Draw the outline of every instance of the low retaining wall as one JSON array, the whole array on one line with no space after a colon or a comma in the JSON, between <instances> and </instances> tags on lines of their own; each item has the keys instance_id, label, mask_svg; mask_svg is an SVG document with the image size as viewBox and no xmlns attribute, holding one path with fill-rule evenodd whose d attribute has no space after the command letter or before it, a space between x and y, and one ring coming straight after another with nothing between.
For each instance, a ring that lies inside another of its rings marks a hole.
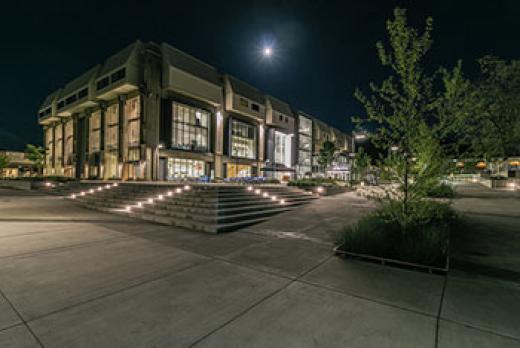
<instances>
[{"instance_id":1,"label":"low retaining wall","mask_svg":"<svg viewBox=\"0 0 520 348\"><path fill-rule=\"evenodd\" d=\"M0 180L0 187L6 187L16 189L24 190L28 190L32 189L32 183L31 181L17 180Z\"/></svg>"}]
</instances>

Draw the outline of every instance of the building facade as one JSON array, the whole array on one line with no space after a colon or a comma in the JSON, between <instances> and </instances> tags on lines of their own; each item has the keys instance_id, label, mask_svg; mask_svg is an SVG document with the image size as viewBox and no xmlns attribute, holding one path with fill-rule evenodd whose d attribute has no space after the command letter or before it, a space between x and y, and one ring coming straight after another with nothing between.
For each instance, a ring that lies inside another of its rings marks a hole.
<instances>
[{"instance_id":1,"label":"building facade","mask_svg":"<svg viewBox=\"0 0 520 348\"><path fill-rule=\"evenodd\" d=\"M39 122L43 127L46 153L44 173L48 175L64 175L82 179L173 180L184 178L206 178L271 177L283 180L313 172L313 157L325 139L336 142L339 149L346 150L350 143L345 134L302 112L296 111L287 103L268 95L230 75L220 73L213 67L167 44L145 43L137 41L46 97L38 112Z\"/></svg>"}]
</instances>

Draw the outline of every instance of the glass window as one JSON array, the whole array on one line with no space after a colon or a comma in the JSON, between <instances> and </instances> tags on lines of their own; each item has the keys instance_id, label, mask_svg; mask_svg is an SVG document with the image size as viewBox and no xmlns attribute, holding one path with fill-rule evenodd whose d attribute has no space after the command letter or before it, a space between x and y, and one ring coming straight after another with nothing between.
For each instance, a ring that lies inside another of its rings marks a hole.
<instances>
[{"instance_id":1,"label":"glass window","mask_svg":"<svg viewBox=\"0 0 520 348\"><path fill-rule=\"evenodd\" d=\"M172 105L172 147L178 149L201 152L209 152L209 136L210 114L208 111L173 102Z\"/></svg>"},{"instance_id":2,"label":"glass window","mask_svg":"<svg viewBox=\"0 0 520 348\"><path fill-rule=\"evenodd\" d=\"M256 159L256 127L252 125L236 120L232 120L231 125L232 129L231 134L231 156L252 159Z\"/></svg>"},{"instance_id":3,"label":"glass window","mask_svg":"<svg viewBox=\"0 0 520 348\"><path fill-rule=\"evenodd\" d=\"M307 151L311 151L311 146L312 144L311 137L300 134L299 139L299 149L305 150Z\"/></svg>"},{"instance_id":4,"label":"glass window","mask_svg":"<svg viewBox=\"0 0 520 348\"><path fill-rule=\"evenodd\" d=\"M124 107L124 111L126 127L126 143L124 147L126 154L127 154L126 159L128 161L136 161L140 160L140 127L141 123L140 116L140 97L136 96L125 101Z\"/></svg>"},{"instance_id":5,"label":"glass window","mask_svg":"<svg viewBox=\"0 0 520 348\"><path fill-rule=\"evenodd\" d=\"M249 103L247 99L243 98L240 98L239 101L240 106L245 107L249 107Z\"/></svg>"},{"instance_id":6,"label":"glass window","mask_svg":"<svg viewBox=\"0 0 520 348\"><path fill-rule=\"evenodd\" d=\"M108 151L118 151L119 133L119 104L113 104L107 108L105 116L105 121L106 125L105 132L105 149Z\"/></svg>"},{"instance_id":7,"label":"glass window","mask_svg":"<svg viewBox=\"0 0 520 348\"><path fill-rule=\"evenodd\" d=\"M275 144L275 155L274 157L275 163L282 164L287 167L291 167L291 138L289 135L276 131L275 132L274 136Z\"/></svg>"},{"instance_id":8,"label":"glass window","mask_svg":"<svg viewBox=\"0 0 520 348\"><path fill-rule=\"evenodd\" d=\"M299 118L299 133L307 135L312 136L312 120L306 117L300 115Z\"/></svg>"},{"instance_id":9,"label":"glass window","mask_svg":"<svg viewBox=\"0 0 520 348\"><path fill-rule=\"evenodd\" d=\"M202 161L189 159L173 158L168 158L168 180L172 180L178 178L197 178L205 175L205 163Z\"/></svg>"},{"instance_id":10,"label":"glass window","mask_svg":"<svg viewBox=\"0 0 520 348\"><path fill-rule=\"evenodd\" d=\"M53 132L54 128L50 127L48 128L47 128L45 137L46 143L46 162L48 166L52 166L52 157L54 146L54 141Z\"/></svg>"},{"instance_id":11,"label":"glass window","mask_svg":"<svg viewBox=\"0 0 520 348\"><path fill-rule=\"evenodd\" d=\"M259 112L260 109L258 104L252 103L251 105L251 109L254 111Z\"/></svg>"},{"instance_id":12,"label":"glass window","mask_svg":"<svg viewBox=\"0 0 520 348\"><path fill-rule=\"evenodd\" d=\"M252 166L248 165L229 163L227 164L226 177L229 178L235 178L252 177Z\"/></svg>"},{"instance_id":13,"label":"glass window","mask_svg":"<svg viewBox=\"0 0 520 348\"><path fill-rule=\"evenodd\" d=\"M89 153L99 152L100 148L100 135L101 115L101 111L96 111L92 113L89 119Z\"/></svg>"}]
</instances>

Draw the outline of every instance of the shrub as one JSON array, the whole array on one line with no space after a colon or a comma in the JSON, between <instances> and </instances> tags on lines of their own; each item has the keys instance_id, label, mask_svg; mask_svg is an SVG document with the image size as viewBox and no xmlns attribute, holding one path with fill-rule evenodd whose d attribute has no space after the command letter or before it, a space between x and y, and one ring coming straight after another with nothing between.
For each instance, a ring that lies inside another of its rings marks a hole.
<instances>
[{"instance_id":1,"label":"shrub","mask_svg":"<svg viewBox=\"0 0 520 348\"><path fill-rule=\"evenodd\" d=\"M362 218L355 224L345 229L340 241L340 249L346 251L431 266L445 267L450 230L458 217L448 204L423 201L414 203L410 208L410 217L403 218L402 213L402 207L400 202L392 201L380 207L377 211Z\"/></svg>"},{"instance_id":2,"label":"shrub","mask_svg":"<svg viewBox=\"0 0 520 348\"><path fill-rule=\"evenodd\" d=\"M439 198L452 198L455 196L455 192L453 188L450 185L443 183L440 184L435 186L433 186L428 189L427 188L426 194L428 197Z\"/></svg>"},{"instance_id":3,"label":"shrub","mask_svg":"<svg viewBox=\"0 0 520 348\"><path fill-rule=\"evenodd\" d=\"M332 179L322 178L306 178L304 179L292 180L288 182L288 186L308 187L321 186L337 186L336 182Z\"/></svg>"}]
</instances>

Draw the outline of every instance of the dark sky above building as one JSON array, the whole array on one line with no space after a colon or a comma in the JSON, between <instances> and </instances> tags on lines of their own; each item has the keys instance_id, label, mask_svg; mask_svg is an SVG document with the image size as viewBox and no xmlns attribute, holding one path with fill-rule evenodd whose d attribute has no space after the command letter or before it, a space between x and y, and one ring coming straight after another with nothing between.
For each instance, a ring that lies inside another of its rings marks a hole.
<instances>
[{"instance_id":1,"label":"dark sky above building","mask_svg":"<svg viewBox=\"0 0 520 348\"><path fill-rule=\"evenodd\" d=\"M23 148L25 142L41 143L41 130L37 123L37 108L45 96L135 40L167 42L217 67L220 71L227 72L343 130L350 130L350 116L361 113L360 107L353 97L354 88L366 89L370 81L379 81L386 76L377 59L374 43L386 38L385 23L395 6L408 8L410 23L422 26L427 15L434 18L434 44L429 61L430 67L454 65L461 58L470 73L475 70L474 59L490 53L509 59L519 58L520 1L458 1L452 0L394 1L390 0L338 1L267 0L257 1L214 0L210 1L120 1L33 1L4 1L0 15L0 27L2 51L0 58L0 99L2 107L0 113L0 147ZM270 62L261 59L260 50L263 42L274 42L274 56Z\"/></svg>"}]
</instances>

